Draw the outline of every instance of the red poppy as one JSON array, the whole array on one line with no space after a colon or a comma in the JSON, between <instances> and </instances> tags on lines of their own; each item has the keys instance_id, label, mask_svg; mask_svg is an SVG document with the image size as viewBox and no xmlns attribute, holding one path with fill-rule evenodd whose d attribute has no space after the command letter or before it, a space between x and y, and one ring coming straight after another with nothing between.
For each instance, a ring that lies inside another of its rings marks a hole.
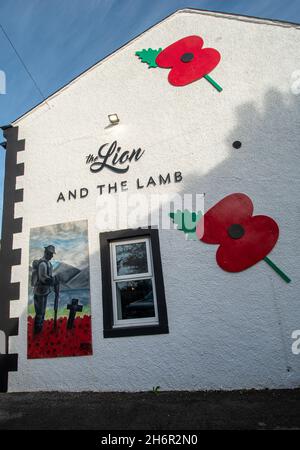
<instances>
[{"instance_id":1,"label":"red poppy","mask_svg":"<svg viewBox=\"0 0 300 450\"><path fill-rule=\"evenodd\" d=\"M169 74L168 79L170 83L175 86L183 86L191 83L207 75L216 67L222 57L219 52L212 48L202 48L204 43L202 38L198 36L189 36L184 38L183 38L170 45L158 54L155 61L158 66L162 68L172 68Z\"/></svg>"},{"instance_id":2,"label":"red poppy","mask_svg":"<svg viewBox=\"0 0 300 450\"><path fill-rule=\"evenodd\" d=\"M92 350L91 321L91 317L86 315L83 317L76 317L74 321L74 329L70 330L67 329L67 318L63 317L58 320L57 329L53 330L53 319L45 320L44 322L43 331L37 335L33 333L34 325L34 319L30 315L28 318L28 358L45 358L65 356L77 356L92 355Z\"/></svg>"},{"instance_id":3,"label":"red poppy","mask_svg":"<svg viewBox=\"0 0 300 450\"><path fill-rule=\"evenodd\" d=\"M227 196L220 201L207 212L203 216L198 223L196 231L198 238L202 241L209 244L220 244L216 256L217 262L222 269L231 272L238 272L247 269L266 257L276 244L279 236L279 229L277 224L272 218L262 215L253 216L253 204L251 200L247 195L240 193L236 193Z\"/></svg>"}]
</instances>

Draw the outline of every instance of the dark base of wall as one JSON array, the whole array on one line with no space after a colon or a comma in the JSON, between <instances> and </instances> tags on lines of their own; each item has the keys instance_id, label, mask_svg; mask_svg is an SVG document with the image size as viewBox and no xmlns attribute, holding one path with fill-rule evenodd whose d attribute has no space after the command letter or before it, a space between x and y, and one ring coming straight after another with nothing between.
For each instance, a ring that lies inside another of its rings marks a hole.
<instances>
[{"instance_id":1,"label":"dark base of wall","mask_svg":"<svg viewBox=\"0 0 300 450\"><path fill-rule=\"evenodd\" d=\"M57 430L61 429L84 430L155 430L156 435L162 430L195 430L218 429L257 429L300 428L300 389L288 390L189 392L178 391L155 393L97 393L93 392L73 393L51 392L0 394L1 409L0 422L0 429L42 429ZM96 436L99 446L99 438L108 432L102 433L98 431ZM80 435L73 433L68 438L80 439ZM82 438L87 439L89 435L84 434ZM124 436L129 435L124 431Z\"/></svg>"}]
</instances>

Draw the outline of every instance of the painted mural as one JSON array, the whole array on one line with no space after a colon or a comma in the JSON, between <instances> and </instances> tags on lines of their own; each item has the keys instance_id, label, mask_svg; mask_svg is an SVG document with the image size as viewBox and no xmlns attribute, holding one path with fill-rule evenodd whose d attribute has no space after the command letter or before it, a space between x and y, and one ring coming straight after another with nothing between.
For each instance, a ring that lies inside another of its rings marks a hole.
<instances>
[{"instance_id":1,"label":"painted mural","mask_svg":"<svg viewBox=\"0 0 300 450\"><path fill-rule=\"evenodd\" d=\"M29 266L28 315L28 359L92 355L92 349L89 265L88 240L88 233L87 220L79 221L34 228L30 231Z\"/></svg>"}]
</instances>

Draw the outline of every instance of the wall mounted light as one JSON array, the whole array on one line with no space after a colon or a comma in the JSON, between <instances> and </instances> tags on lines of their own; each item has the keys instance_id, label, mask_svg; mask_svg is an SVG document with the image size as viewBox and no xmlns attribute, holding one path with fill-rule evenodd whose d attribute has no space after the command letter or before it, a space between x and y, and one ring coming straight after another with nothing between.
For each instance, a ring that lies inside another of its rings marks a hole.
<instances>
[{"instance_id":1,"label":"wall mounted light","mask_svg":"<svg viewBox=\"0 0 300 450\"><path fill-rule=\"evenodd\" d=\"M109 120L111 125L115 125L119 123L120 121L120 120L117 114L111 114L109 115L108 116Z\"/></svg>"}]
</instances>

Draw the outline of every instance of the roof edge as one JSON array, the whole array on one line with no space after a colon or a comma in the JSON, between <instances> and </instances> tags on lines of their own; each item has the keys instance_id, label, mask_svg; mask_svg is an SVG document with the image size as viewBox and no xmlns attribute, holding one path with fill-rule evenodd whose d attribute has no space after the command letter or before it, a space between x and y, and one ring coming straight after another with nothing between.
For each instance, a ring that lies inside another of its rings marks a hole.
<instances>
[{"instance_id":1,"label":"roof edge","mask_svg":"<svg viewBox=\"0 0 300 450\"><path fill-rule=\"evenodd\" d=\"M173 14L188 12L192 12L207 15L218 16L218 15L222 16L226 16L227 19L237 20L237 18L244 21L257 23L261 22L264 24L269 24L275 26L283 26L285 27L292 26L300 29L300 23L285 21L277 19L273 19L265 18L254 16L246 15L235 13L229 13L216 10L210 10L194 8L187 7L176 10Z\"/></svg>"},{"instance_id":2,"label":"roof edge","mask_svg":"<svg viewBox=\"0 0 300 450\"><path fill-rule=\"evenodd\" d=\"M232 20L243 20L247 22L259 23L286 27L292 26L300 29L300 24L286 21L282 21L275 19L269 19L252 16L238 14L236 13L228 13L220 11L209 10L186 7L178 9L171 13L161 20L155 23L145 30L119 47L115 49L110 53L99 60L56 90L44 99L12 121L12 125L16 126L18 122L36 109L45 104L47 105L47 101L54 97L67 88L82 76L83 76L105 61L113 55L132 43L144 34L153 28L168 20L173 16L183 13L191 13L200 14L217 17L220 16Z\"/></svg>"}]
</instances>

